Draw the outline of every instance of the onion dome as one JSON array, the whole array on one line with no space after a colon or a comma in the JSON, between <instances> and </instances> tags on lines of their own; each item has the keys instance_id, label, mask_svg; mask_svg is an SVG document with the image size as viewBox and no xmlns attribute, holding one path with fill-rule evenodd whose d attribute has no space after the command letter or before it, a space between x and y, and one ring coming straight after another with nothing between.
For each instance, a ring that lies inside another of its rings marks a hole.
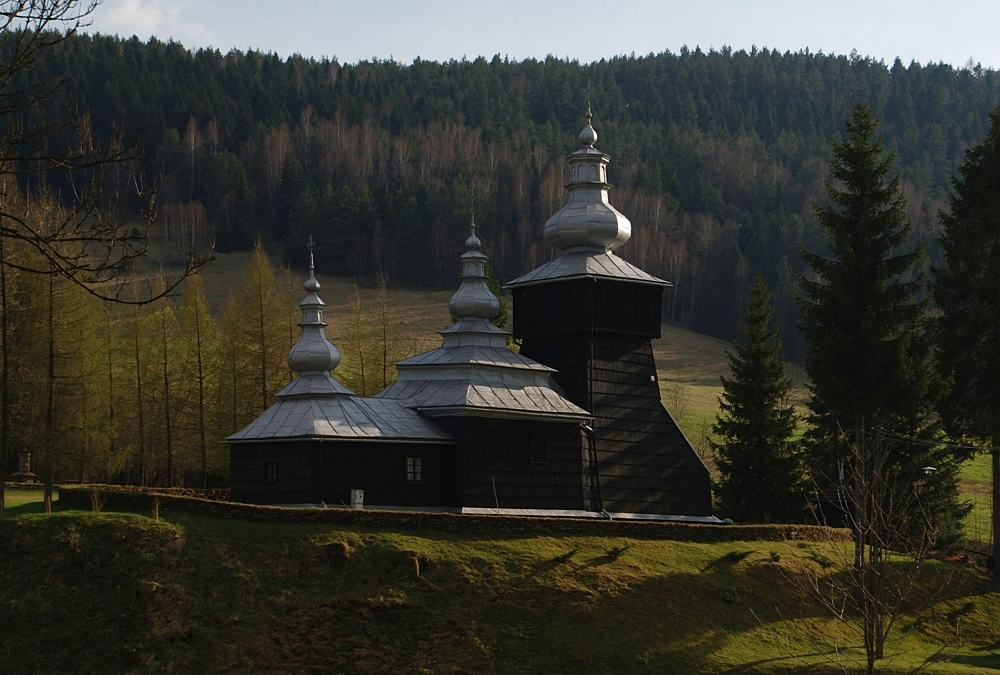
<instances>
[{"instance_id":1,"label":"onion dome","mask_svg":"<svg viewBox=\"0 0 1000 675\"><path fill-rule=\"evenodd\" d=\"M301 331L300 337L287 356L287 363L290 369L300 375L287 387L278 393L278 397L305 394L313 395L326 393L345 394L353 393L335 380L329 373L340 364L341 356L338 350L326 337L323 309L326 304L317 293L321 286L315 276L312 238L310 236L309 245L310 254L309 279L302 285L307 294L299 304L302 311L302 318L299 324Z\"/></svg>"},{"instance_id":2,"label":"onion dome","mask_svg":"<svg viewBox=\"0 0 1000 675\"><path fill-rule=\"evenodd\" d=\"M448 304L455 323L441 332L442 342L440 347L396 363L398 380L375 396L379 400L396 400L428 417L457 416L472 416L581 422L590 419L590 414L564 397L551 378L553 369L511 350L506 343L511 333L490 322L500 310L500 301L487 285L486 263L489 258L480 251L481 243L476 235L474 220L466 243L467 251L461 256L462 270L460 286Z\"/></svg>"},{"instance_id":3,"label":"onion dome","mask_svg":"<svg viewBox=\"0 0 1000 675\"><path fill-rule=\"evenodd\" d=\"M487 276L485 266L489 258L480 251L481 243L475 232L476 226L473 218L471 225L471 233L465 243L468 250L461 256L462 270L460 287L449 301L449 310L454 320L475 319L490 320L496 316L500 308L500 302L487 284Z\"/></svg>"},{"instance_id":4,"label":"onion dome","mask_svg":"<svg viewBox=\"0 0 1000 675\"><path fill-rule=\"evenodd\" d=\"M307 294L299 304L302 310L301 332L299 340L289 353L287 363L297 374L294 380L277 394L277 401L244 428L226 439L233 444L297 440L380 440L452 442L451 436L397 401L358 397L329 374L341 361L337 348L326 338L323 316L324 301L316 294L321 286L315 277L312 248L314 244L310 236L310 275L303 287Z\"/></svg>"},{"instance_id":5,"label":"onion dome","mask_svg":"<svg viewBox=\"0 0 1000 675\"><path fill-rule=\"evenodd\" d=\"M565 251L584 251L611 252L623 245L631 237L631 222L609 204L608 193L611 188L607 181L607 167L611 157L593 147L599 137L591 124L592 114L588 103L586 117L587 123L579 136L581 148L567 156L570 167L570 181L566 186L569 191L566 204L546 222L544 230L545 241L554 248Z\"/></svg>"}]
</instances>

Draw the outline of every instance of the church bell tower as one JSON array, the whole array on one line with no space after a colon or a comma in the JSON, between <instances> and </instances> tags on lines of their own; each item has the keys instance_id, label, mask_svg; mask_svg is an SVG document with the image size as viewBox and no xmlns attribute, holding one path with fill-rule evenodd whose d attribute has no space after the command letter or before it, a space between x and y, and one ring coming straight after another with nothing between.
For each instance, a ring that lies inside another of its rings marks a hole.
<instances>
[{"instance_id":1,"label":"church bell tower","mask_svg":"<svg viewBox=\"0 0 1000 675\"><path fill-rule=\"evenodd\" d=\"M513 335L521 341L521 354L557 370L554 378L569 400L593 414L587 461L591 510L696 517L711 516L710 480L708 470L661 401L651 341L660 337L662 292L671 284L652 276L614 254L631 236L631 222L609 203L608 156L594 147L597 140L588 104L587 123L579 137L581 147L567 157L571 173L566 204L545 223L544 241L562 253L557 258L508 284L513 300Z\"/></svg>"}]
</instances>

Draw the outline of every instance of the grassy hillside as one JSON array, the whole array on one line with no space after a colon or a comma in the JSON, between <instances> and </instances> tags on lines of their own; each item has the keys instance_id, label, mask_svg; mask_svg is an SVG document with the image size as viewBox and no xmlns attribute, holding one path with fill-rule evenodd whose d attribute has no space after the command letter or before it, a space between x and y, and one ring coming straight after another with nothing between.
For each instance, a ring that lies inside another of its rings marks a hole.
<instances>
[{"instance_id":1,"label":"grassy hillside","mask_svg":"<svg viewBox=\"0 0 1000 675\"><path fill-rule=\"evenodd\" d=\"M332 526L250 523L163 511L158 522L141 515L60 511L50 518L36 513L38 497L14 490L14 516L0 525L0 663L5 673L82 672L610 673L841 672L860 656L850 622L839 622L819 603L812 586L843 574L841 544L739 542L708 544L592 536L476 535L382 531ZM1000 600L986 591L985 576L953 563L934 562L927 567L906 614L892 635L885 672L906 672L922 664L932 673L988 672L1000 668ZM353 551L341 570L328 554L329 544L346 545Z\"/></svg>"}]
</instances>

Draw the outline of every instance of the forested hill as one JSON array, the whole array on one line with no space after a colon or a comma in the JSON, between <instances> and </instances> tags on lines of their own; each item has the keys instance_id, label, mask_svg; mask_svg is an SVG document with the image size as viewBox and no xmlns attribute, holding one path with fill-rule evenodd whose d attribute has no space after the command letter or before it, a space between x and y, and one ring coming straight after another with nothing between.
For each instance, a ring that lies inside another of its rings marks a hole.
<instances>
[{"instance_id":1,"label":"forested hill","mask_svg":"<svg viewBox=\"0 0 1000 675\"><path fill-rule=\"evenodd\" d=\"M258 234L297 261L307 232L316 236L318 264L327 272L366 276L382 272L392 281L441 282L453 280L475 186L476 217L495 261L494 274L508 280L551 256L541 239L542 223L564 202L565 154L575 148L587 99L592 101L599 148L611 155L612 200L633 222L633 239L619 252L645 269L676 283L665 311L700 330L724 337L733 333L750 273L758 270L771 285L786 340L794 331L793 285L800 241L817 246L809 201L823 198L829 145L856 100L868 100L881 120L886 145L897 150L916 236L929 239L948 191L950 174L966 147L986 135L988 110L1000 100L1000 73L982 68L875 62L863 58L800 53L689 50L585 64L557 59L512 61L501 58L403 64L390 61L344 64L252 52L189 51L179 44L77 35L46 68L68 82L47 109L56 113L73 104L89 113L102 135L123 124L128 134L141 134L150 155L150 168L164 170L161 218L174 237L192 228L223 250L250 248Z\"/></svg>"}]
</instances>

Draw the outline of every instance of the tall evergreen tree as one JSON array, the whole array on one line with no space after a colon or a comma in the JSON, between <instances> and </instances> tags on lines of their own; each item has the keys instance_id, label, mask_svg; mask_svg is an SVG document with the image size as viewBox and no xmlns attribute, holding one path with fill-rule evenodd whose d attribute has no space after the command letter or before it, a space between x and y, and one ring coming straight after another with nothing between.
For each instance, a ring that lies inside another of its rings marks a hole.
<instances>
[{"instance_id":1,"label":"tall evergreen tree","mask_svg":"<svg viewBox=\"0 0 1000 675\"><path fill-rule=\"evenodd\" d=\"M811 433L811 464L815 477L834 477L838 464L853 455L842 440L850 439L864 458L866 426L876 428L891 414L916 410L923 402L914 398L924 387L913 387L920 371L906 366L913 361L907 350L917 344L925 306L919 297L923 280L912 272L924 253L921 245L904 250L910 230L898 175L888 179L896 155L884 153L869 106L857 103L846 125L846 138L834 142L830 168L837 184L828 184L829 206L815 206L815 213L827 236L829 255L802 250L812 275L800 275L802 330L808 344L807 369L810 380L810 420L816 427Z\"/></svg>"},{"instance_id":2,"label":"tall evergreen tree","mask_svg":"<svg viewBox=\"0 0 1000 675\"><path fill-rule=\"evenodd\" d=\"M990 113L991 126L987 138L979 145L968 150L954 182L949 212L940 214L944 230L940 240L945 267L935 270L935 298L942 312L938 322L938 364L943 379L950 384L941 406L945 427L952 436L988 443L992 448L993 505L1000 505L1000 107ZM1000 511L994 506L992 527L994 560L1000 560ZM1000 583L1000 564L993 568L993 583Z\"/></svg>"},{"instance_id":3,"label":"tall evergreen tree","mask_svg":"<svg viewBox=\"0 0 1000 675\"><path fill-rule=\"evenodd\" d=\"M769 290L758 275L751 285L746 324L740 328L741 337L733 341L733 352L727 352L732 378L720 377L724 390L720 402L721 411L712 429L722 440L711 444L718 455L717 464L721 475L717 488L723 512L737 520L761 522L788 521L801 513L800 475L791 438L795 430L796 415L788 400L792 382L785 374L782 350L777 327L773 326Z\"/></svg>"},{"instance_id":4,"label":"tall evergreen tree","mask_svg":"<svg viewBox=\"0 0 1000 675\"><path fill-rule=\"evenodd\" d=\"M864 640L870 673L875 660L882 658L885 638L891 624L891 608L884 604L889 583L884 549L906 543L899 533L915 527L914 550L924 543L924 520L897 506L911 503L922 475L917 467L933 456L942 472L920 498L924 512L953 523L963 515L957 504L957 461L933 441L935 433L924 319L925 302L921 300L922 278L913 271L923 254L922 246L906 247L911 225L906 216L899 175L889 178L896 155L885 153L868 105L857 103L847 123L845 139L833 143L832 173L837 182L828 186L829 205L814 210L826 233L830 252L828 256L804 250L803 255L813 274L802 278L802 329L808 345L807 370L811 380L810 420L815 426L808 434L809 462L815 479L825 483L846 465L853 511L854 549L854 598L864 622Z\"/></svg>"}]
</instances>

